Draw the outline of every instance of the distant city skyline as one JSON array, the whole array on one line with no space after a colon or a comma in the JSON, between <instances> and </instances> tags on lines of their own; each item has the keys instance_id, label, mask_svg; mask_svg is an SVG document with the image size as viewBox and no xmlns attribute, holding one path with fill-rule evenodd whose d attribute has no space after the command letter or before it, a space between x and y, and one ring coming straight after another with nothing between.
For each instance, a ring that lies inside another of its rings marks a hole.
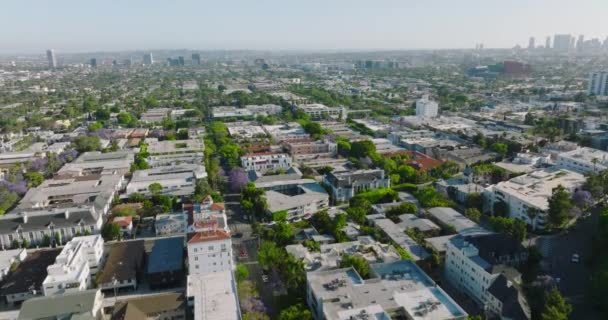
<instances>
[{"instance_id":1,"label":"distant city skyline","mask_svg":"<svg viewBox=\"0 0 608 320\"><path fill-rule=\"evenodd\" d=\"M557 34L585 35L585 39L599 38L603 40L608 32L597 27L608 7L608 2L597 0L580 0L573 6L570 0L521 0L503 1L465 0L461 1L435 0L420 2L401 0L381 0L377 1L347 0L292 2L273 0L254 1L238 0L211 2L188 0L174 2L134 0L124 3L116 0L89 2L70 0L51 2L40 0L6 2L0 15L0 54L39 53L51 48L58 52L72 53L102 51L178 49L183 48L198 50L382 50L417 49L452 49L474 48L476 44L483 44L485 48L510 48L516 45L527 47L530 37L540 39Z\"/></svg>"}]
</instances>

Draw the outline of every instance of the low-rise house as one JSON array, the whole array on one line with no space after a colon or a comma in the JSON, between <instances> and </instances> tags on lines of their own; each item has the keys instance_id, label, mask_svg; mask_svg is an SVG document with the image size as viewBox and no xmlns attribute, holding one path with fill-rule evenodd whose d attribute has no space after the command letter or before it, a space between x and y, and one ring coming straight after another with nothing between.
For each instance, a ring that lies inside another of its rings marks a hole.
<instances>
[{"instance_id":1,"label":"low-rise house","mask_svg":"<svg viewBox=\"0 0 608 320\"><path fill-rule=\"evenodd\" d=\"M317 141L298 141L288 142L284 144L286 149L292 157L296 160L315 158L322 157L334 157L337 153L337 144L329 140L319 140Z\"/></svg>"},{"instance_id":2,"label":"low-rise house","mask_svg":"<svg viewBox=\"0 0 608 320\"><path fill-rule=\"evenodd\" d=\"M336 172L330 172L324 177L324 181L331 189L333 197L336 201L347 201L353 197L358 193L368 190L372 190L380 188L386 188L390 187L390 180L388 176L385 176L384 170L380 169L372 169L368 170L364 170Z\"/></svg>"},{"instance_id":3,"label":"low-rise house","mask_svg":"<svg viewBox=\"0 0 608 320\"><path fill-rule=\"evenodd\" d=\"M83 319L100 320L104 319L103 304L103 294L98 290L86 290L88 291L66 293L66 294L35 298L29 299L24 302L19 313L18 320L45 319Z\"/></svg>"},{"instance_id":4,"label":"low-rise house","mask_svg":"<svg viewBox=\"0 0 608 320\"><path fill-rule=\"evenodd\" d=\"M0 282L8 275L12 267L17 264L25 260L27 256L27 249L13 249L11 250L6 250L0 251Z\"/></svg>"},{"instance_id":5,"label":"low-rise house","mask_svg":"<svg viewBox=\"0 0 608 320\"><path fill-rule=\"evenodd\" d=\"M437 181L435 184L437 191L441 193L445 196L459 203L464 204L467 200L470 194L476 193L481 194L485 191L484 187L475 183L470 183L465 179L454 177L456 178L451 178Z\"/></svg>"},{"instance_id":6,"label":"low-rise house","mask_svg":"<svg viewBox=\"0 0 608 320\"><path fill-rule=\"evenodd\" d=\"M100 235L94 235L90 236L75 237L64 246L61 252L56 258L55 263L47 267L47 276L43 282L43 291L45 296L68 293L87 290L92 284L91 279L91 275L96 273L100 266L103 255L103 249L104 241Z\"/></svg>"},{"instance_id":7,"label":"low-rise house","mask_svg":"<svg viewBox=\"0 0 608 320\"><path fill-rule=\"evenodd\" d=\"M144 271L145 253L144 240L133 240L113 243L109 249L109 253L107 257L103 268L100 273L96 278L96 283L99 288L104 291L123 290L127 289L136 290L139 282L141 281Z\"/></svg>"},{"instance_id":8,"label":"low-rise house","mask_svg":"<svg viewBox=\"0 0 608 320\"><path fill-rule=\"evenodd\" d=\"M237 293L236 282L231 271L226 270L213 273L205 274L188 275L187 294L188 304L192 309L194 316L194 320L241 320L241 312Z\"/></svg>"},{"instance_id":9,"label":"low-rise house","mask_svg":"<svg viewBox=\"0 0 608 320\"><path fill-rule=\"evenodd\" d=\"M379 319L417 319L462 320L467 319L467 313L427 275L414 262L405 260L389 263L370 264L371 278L365 281L353 268L348 268L314 272L307 273L307 302L315 319L341 320L346 319L372 318Z\"/></svg>"},{"instance_id":10,"label":"low-rise house","mask_svg":"<svg viewBox=\"0 0 608 320\"><path fill-rule=\"evenodd\" d=\"M183 238L179 237L163 238L155 240L150 252L148 255L146 277L151 288L160 288L173 287L179 284L185 276L184 267L184 257Z\"/></svg>"},{"instance_id":11,"label":"low-rise house","mask_svg":"<svg viewBox=\"0 0 608 320\"><path fill-rule=\"evenodd\" d=\"M136 193L147 195L152 195L148 187L155 183L159 183L162 187L161 194L176 196L185 196L192 195L195 190L195 183L197 179L204 179L207 175L203 166L190 164L180 164L182 165L169 166L135 171L131 180L127 186L126 191L126 196Z\"/></svg>"},{"instance_id":12,"label":"low-rise house","mask_svg":"<svg viewBox=\"0 0 608 320\"><path fill-rule=\"evenodd\" d=\"M34 297L43 295L43 282L47 275L47 267L53 264L60 251L59 249L42 249L29 252L27 257L13 270L5 277L0 287L0 295L8 305L15 305L23 301Z\"/></svg>"},{"instance_id":13,"label":"low-rise house","mask_svg":"<svg viewBox=\"0 0 608 320\"><path fill-rule=\"evenodd\" d=\"M469 236L458 235L450 240L447 245L445 268L445 275L450 284L473 299L477 304L502 319L526 320L531 318L530 310L522 291L517 287L520 280L520 275L512 266L520 265L526 262L528 258L528 252L518 241L508 235L500 234Z\"/></svg>"},{"instance_id":14,"label":"low-rise house","mask_svg":"<svg viewBox=\"0 0 608 320\"><path fill-rule=\"evenodd\" d=\"M430 220L425 218L420 217L414 214L404 214L397 217L401 220L397 225L405 230L410 229L414 229L426 235L438 235L442 229Z\"/></svg>"},{"instance_id":15,"label":"low-rise house","mask_svg":"<svg viewBox=\"0 0 608 320\"><path fill-rule=\"evenodd\" d=\"M180 213L174 214L162 214L156 215L155 220L155 233L157 237L164 236L185 236L187 231L188 226L188 222L187 215Z\"/></svg>"},{"instance_id":16,"label":"low-rise house","mask_svg":"<svg viewBox=\"0 0 608 320\"><path fill-rule=\"evenodd\" d=\"M133 217L131 216L119 216L112 218L112 219L110 223L112 223L120 227L121 231L123 237L131 236L133 231Z\"/></svg>"},{"instance_id":17,"label":"low-rise house","mask_svg":"<svg viewBox=\"0 0 608 320\"><path fill-rule=\"evenodd\" d=\"M317 103L312 104L302 104L296 105L296 109L303 112L311 117L311 119L316 120L328 119L345 120L348 115L348 110L344 107L330 107Z\"/></svg>"},{"instance_id":18,"label":"low-rise house","mask_svg":"<svg viewBox=\"0 0 608 320\"><path fill-rule=\"evenodd\" d=\"M186 300L183 293L175 293L164 293L147 295L140 297L118 301L114 305L111 320L138 320L142 319L149 320L176 319L186 319Z\"/></svg>"}]
</instances>

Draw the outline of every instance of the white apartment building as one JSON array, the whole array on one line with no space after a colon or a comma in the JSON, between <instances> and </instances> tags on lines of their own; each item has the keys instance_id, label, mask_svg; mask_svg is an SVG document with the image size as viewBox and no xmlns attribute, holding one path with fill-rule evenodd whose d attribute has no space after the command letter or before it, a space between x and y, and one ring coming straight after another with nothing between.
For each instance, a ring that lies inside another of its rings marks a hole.
<instances>
[{"instance_id":1,"label":"white apartment building","mask_svg":"<svg viewBox=\"0 0 608 320\"><path fill-rule=\"evenodd\" d=\"M555 168L547 168L534 171L497 184L489 187L484 191L484 195L488 202L488 205L491 209L497 201L503 201L508 206L508 217L519 219L525 222L534 229L543 229L546 225L546 214L549 207L548 200L552 194L552 190L560 185L570 192L574 192L585 183L586 179L582 174L570 170Z\"/></svg>"},{"instance_id":2,"label":"white apartment building","mask_svg":"<svg viewBox=\"0 0 608 320\"><path fill-rule=\"evenodd\" d=\"M429 99L429 97L425 95L420 99L416 100L416 116L419 117L426 118L430 118L437 117L438 115L438 103Z\"/></svg>"},{"instance_id":3,"label":"white apartment building","mask_svg":"<svg viewBox=\"0 0 608 320\"><path fill-rule=\"evenodd\" d=\"M176 196L182 196L194 194L196 180L205 178L207 175L202 165L188 164L180 164L182 165L169 166L143 170L138 170L133 173L133 176L126 189L126 197L134 193L138 193L146 195L150 195L149 187L151 184L158 183L162 186L161 194Z\"/></svg>"},{"instance_id":4,"label":"white apartment building","mask_svg":"<svg viewBox=\"0 0 608 320\"><path fill-rule=\"evenodd\" d=\"M347 118L348 112L345 107L329 107L318 103L313 104L307 104L297 105L296 108L302 111L311 117L311 119L316 120L324 119L329 118L340 120L344 120Z\"/></svg>"},{"instance_id":5,"label":"white apartment building","mask_svg":"<svg viewBox=\"0 0 608 320\"><path fill-rule=\"evenodd\" d=\"M187 279L187 290L188 306L193 308L194 320L237 320L241 319L241 313L237 294L236 283L232 271L224 271L202 275L189 275Z\"/></svg>"},{"instance_id":6,"label":"white apartment building","mask_svg":"<svg viewBox=\"0 0 608 320\"><path fill-rule=\"evenodd\" d=\"M592 95L601 96L608 96L608 71L602 71L598 72L592 72L589 77L588 94Z\"/></svg>"},{"instance_id":7,"label":"white apartment building","mask_svg":"<svg viewBox=\"0 0 608 320\"><path fill-rule=\"evenodd\" d=\"M287 170L292 166L292 160L290 156L286 154L270 154L268 155L263 155L245 156L241 157L241 165L245 170L250 171L252 170L262 172L274 171L278 169L282 169Z\"/></svg>"},{"instance_id":8,"label":"white apartment building","mask_svg":"<svg viewBox=\"0 0 608 320\"><path fill-rule=\"evenodd\" d=\"M519 280L519 275L514 268L508 267L524 263L527 259L527 251L515 239L499 234L484 235L469 237L459 235L449 240L446 244L447 249L445 257L445 277L453 287L469 296L479 305L483 307L501 319L530 319L529 308L521 294L514 286L514 282ZM514 278L508 280L503 278L507 274L515 274Z\"/></svg>"},{"instance_id":9,"label":"white apartment building","mask_svg":"<svg viewBox=\"0 0 608 320\"><path fill-rule=\"evenodd\" d=\"M598 173L607 169L608 167L608 152L588 147L582 147L574 150L557 154L557 165L563 168L585 174L592 173Z\"/></svg>"},{"instance_id":10,"label":"white apartment building","mask_svg":"<svg viewBox=\"0 0 608 320\"><path fill-rule=\"evenodd\" d=\"M213 229L208 231L196 232L187 243L189 275L201 275L223 271L232 271L234 267L230 232L222 229Z\"/></svg>"},{"instance_id":11,"label":"white apartment building","mask_svg":"<svg viewBox=\"0 0 608 320\"><path fill-rule=\"evenodd\" d=\"M59 255L57 256L54 264L47 267L47 276L43 283L43 291L45 296L47 296L87 290L91 283L91 274L96 273L103 256L103 249L104 241L100 235L95 235L91 236L76 237L66 244Z\"/></svg>"},{"instance_id":12,"label":"white apartment building","mask_svg":"<svg viewBox=\"0 0 608 320\"><path fill-rule=\"evenodd\" d=\"M347 201L353 197L358 193L367 190L372 190L385 187L386 188L390 187L390 179L385 174L384 170L380 169L372 169L368 170L362 170L339 172L329 172L324 178L324 182L331 188L335 201Z\"/></svg>"}]
</instances>

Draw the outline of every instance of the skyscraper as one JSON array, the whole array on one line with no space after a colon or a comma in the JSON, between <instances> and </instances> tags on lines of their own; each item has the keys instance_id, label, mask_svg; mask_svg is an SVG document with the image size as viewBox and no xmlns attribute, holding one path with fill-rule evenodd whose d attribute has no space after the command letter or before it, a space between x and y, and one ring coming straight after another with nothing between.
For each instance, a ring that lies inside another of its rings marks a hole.
<instances>
[{"instance_id":1,"label":"skyscraper","mask_svg":"<svg viewBox=\"0 0 608 320\"><path fill-rule=\"evenodd\" d=\"M601 71L599 72L593 72L590 74L588 90L588 94L592 94L598 96L608 96L608 71Z\"/></svg>"},{"instance_id":2,"label":"skyscraper","mask_svg":"<svg viewBox=\"0 0 608 320\"><path fill-rule=\"evenodd\" d=\"M548 36L547 35L545 43L545 47L546 49L550 49L551 47L551 38L552 37Z\"/></svg>"},{"instance_id":3,"label":"skyscraper","mask_svg":"<svg viewBox=\"0 0 608 320\"><path fill-rule=\"evenodd\" d=\"M48 63L49 64L49 68L56 68L57 66L57 62L55 54L54 49L49 49L46 51Z\"/></svg>"},{"instance_id":4,"label":"skyscraper","mask_svg":"<svg viewBox=\"0 0 608 320\"><path fill-rule=\"evenodd\" d=\"M531 50L535 49L535 39L534 37L530 37L529 40L528 49Z\"/></svg>"},{"instance_id":5,"label":"skyscraper","mask_svg":"<svg viewBox=\"0 0 608 320\"><path fill-rule=\"evenodd\" d=\"M570 34L557 34L554 36L553 47L554 49L560 51L567 51L570 49L571 43L571 38L572 38Z\"/></svg>"},{"instance_id":6,"label":"skyscraper","mask_svg":"<svg viewBox=\"0 0 608 320\"><path fill-rule=\"evenodd\" d=\"M192 60L194 65L200 65L201 63L201 57L199 53L193 53L192 56Z\"/></svg>"},{"instance_id":7,"label":"skyscraper","mask_svg":"<svg viewBox=\"0 0 608 320\"><path fill-rule=\"evenodd\" d=\"M584 35L579 35L576 45L576 49L579 51L581 51L583 50L584 42Z\"/></svg>"},{"instance_id":8,"label":"skyscraper","mask_svg":"<svg viewBox=\"0 0 608 320\"><path fill-rule=\"evenodd\" d=\"M152 53L148 53L143 55L143 61L144 65L152 65L154 62L153 58Z\"/></svg>"},{"instance_id":9,"label":"skyscraper","mask_svg":"<svg viewBox=\"0 0 608 320\"><path fill-rule=\"evenodd\" d=\"M185 64L185 58L182 56L178 56L178 64L182 66L186 65Z\"/></svg>"},{"instance_id":10,"label":"skyscraper","mask_svg":"<svg viewBox=\"0 0 608 320\"><path fill-rule=\"evenodd\" d=\"M96 68L97 66L97 62L96 58L91 58L90 61L90 65L92 68Z\"/></svg>"}]
</instances>

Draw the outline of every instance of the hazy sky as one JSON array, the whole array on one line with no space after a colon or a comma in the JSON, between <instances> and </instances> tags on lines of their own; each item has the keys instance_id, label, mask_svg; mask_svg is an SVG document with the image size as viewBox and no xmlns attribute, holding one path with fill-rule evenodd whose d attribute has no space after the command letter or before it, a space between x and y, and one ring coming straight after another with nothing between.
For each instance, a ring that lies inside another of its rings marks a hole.
<instances>
[{"instance_id":1,"label":"hazy sky","mask_svg":"<svg viewBox=\"0 0 608 320\"><path fill-rule=\"evenodd\" d=\"M477 43L483 43L487 47L511 47L516 44L527 45L529 36L535 36L538 44L544 44L545 36L557 33L585 34L587 38L608 36L608 0L326 0L52 0L3 0L0 6L0 53L31 53L54 47L59 52L74 52L143 49L297 49L316 50L455 48L471 48Z\"/></svg>"}]
</instances>

